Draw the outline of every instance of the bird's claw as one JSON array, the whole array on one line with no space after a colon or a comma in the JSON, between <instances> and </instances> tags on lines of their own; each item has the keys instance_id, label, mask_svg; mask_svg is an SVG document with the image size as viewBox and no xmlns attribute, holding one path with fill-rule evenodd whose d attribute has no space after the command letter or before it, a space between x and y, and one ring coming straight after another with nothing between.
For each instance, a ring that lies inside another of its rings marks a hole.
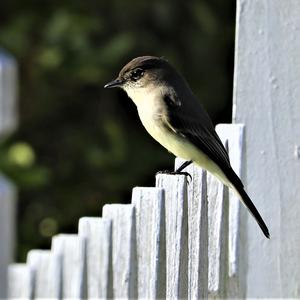
<instances>
[{"instance_id":1,"label":"bird's claw","mask_svg":"<svg viewBox=\"0 0 300 300\"><path fill-rule=\"evenodd\" d=\"M192 177L190 173L187 172L177 171L161 170L163 171L158 171L156 174L156 175L161 174L176 175L184 175L188 177L188 184L189 182L189 178L192 182Z\"/></svg>"}]
</instances>

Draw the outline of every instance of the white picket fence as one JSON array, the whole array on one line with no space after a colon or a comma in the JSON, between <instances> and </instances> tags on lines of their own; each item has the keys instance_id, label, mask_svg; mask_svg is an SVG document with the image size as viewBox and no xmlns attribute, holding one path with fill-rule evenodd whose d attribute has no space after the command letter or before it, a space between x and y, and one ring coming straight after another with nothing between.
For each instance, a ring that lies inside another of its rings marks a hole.
<instances>
[{"instance_id":1,"label":"white picket fence","mask_svg":"<svg viewBox=\"0 0 300 300\"><path fill-rule=\"evenodd\" d=\"M228 148L232 165L244 183L248 192L270 229L271 239L265 239L253 219L232 194L215 179L193 165L187 168L193 179L189 184L184 176L157 175L155 188L134 188L131 205L106 205L103 209L102 218L80 218L78 235L59 235L53 238L51 250L30 250L26 264L13 264L9 266L8 293L10 298L36 299L41 298L63 299L70 298L185 298L194 299L203 297L218 298L300 298L299 238L300 228L299 218L300 212L300 138L300 70L300 38L300 0L237 0L237 6L233 112L233 121L246 125L218 125L217 131ZM7 182L0 177L0 298L3 298L6 279L5 270L12 257L14 229L14 220L13 189ZM11 112L10 107L2 105L5 98L14 102L13 93L2 93L5 64L1 64L0 54L0 132L6 113L1 112L3 107ZM13 87L6 82L5 86ZM15 80L11 75L11 83Z\"/></svg>"},{"instance_id":2,"label":"white picket fence","mask_svg":"<svg viewBox=\"0 0 300 300\"><path fill-rule=\"evenodd\" d=\"M221 183L197 166L191 165L186 170L193 176L191 181L183 175L170 175L160 174L156 176L156 187L137 187L133 189L131 205L114 204L108 204L103 207L102 217L84 217L79 220L78 234L60 234L52 238L51 250L33 250L28 253L26 264L13 264L9 266L8 287L9 298L37 299L42 298L61 299L74 298L78 299L139 298L155 299L160 298L176 299L185 298L194 299L210 297L242 296L236 288L239 284L238 271L238 243L239 203ZM227 143L234 168L240 175L243 137L243 125L218 125L217 129L223 141ZM176 165L183 162L176 159Z\"/></svg>"}]
</instances>

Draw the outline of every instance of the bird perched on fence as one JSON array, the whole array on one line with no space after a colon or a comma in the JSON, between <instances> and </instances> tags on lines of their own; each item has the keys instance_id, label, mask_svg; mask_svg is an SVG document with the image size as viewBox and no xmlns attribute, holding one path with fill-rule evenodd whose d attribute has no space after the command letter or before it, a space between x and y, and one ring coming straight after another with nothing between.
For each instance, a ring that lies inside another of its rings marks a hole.
<instances>
[{"instance_id":1,"label":"bird perched on fence","mask_svg":"<svg viewBox=\"0 0 300 300\"><path fill-rule=\"evenodd\" d=\"M234 191L252 214L266 237L270 237L268 229L262 218L246 192L240 179L235 173L231 167L228 154L215 130L213 125L208 115L189 87L187 83L181 75L165 59L152 56L142 56L132 60L123 67L116 79L105 85L105 88L119 87L126 91L128 95L136 105L140 119L142 123L150 135L170 152L177 156L187 160L174 172L168 172L174 174L183 173L182 170L192 162L207 170L215 176L223 183Z\"/></svg>"}]
</instances>

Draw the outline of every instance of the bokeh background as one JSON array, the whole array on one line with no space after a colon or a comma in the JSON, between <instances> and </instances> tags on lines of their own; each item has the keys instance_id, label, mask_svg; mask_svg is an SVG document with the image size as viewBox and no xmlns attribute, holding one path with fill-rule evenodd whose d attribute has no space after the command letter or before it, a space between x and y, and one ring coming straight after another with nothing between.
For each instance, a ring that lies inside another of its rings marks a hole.
<instances>
[{"instance_id":1,"label":"bokeh background","mask_svg":"<svg viewBox=\"0 0 300 300\"><path fill-rule=\"evenodd\" d=\"M165 150L148 136L139 121L135 107L123 91L115 90L103 90L104 84L115 77L122 66L135 56L144 55L164 56L181 71L215 122L231 122L235 9L235 0L155 0L151 1L129 0L85 0L43 0L3 0L0 4L0 45L15 56L19 65L19 106L20 122L18 130L0 144L0 169L14 181L19 191L17 224L18 234L16 260L23 261L28 250L34 248L49 248L52 235L61 232L72 233L77 231L78 219L83 216L99 216L104 203L129 203L131 196L131 189L135 186L149 186L154 184L154 173L161 169L172 169L174 158Z\"/></svg>"}]
</instances>

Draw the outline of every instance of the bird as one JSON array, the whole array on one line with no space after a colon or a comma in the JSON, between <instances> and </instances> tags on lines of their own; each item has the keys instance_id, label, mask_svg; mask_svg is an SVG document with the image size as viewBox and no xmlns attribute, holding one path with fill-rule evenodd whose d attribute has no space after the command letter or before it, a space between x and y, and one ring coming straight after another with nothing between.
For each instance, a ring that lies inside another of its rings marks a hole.
<instances>
[{"instance_id":1,"label":"bird","mask_svg":"<svg viewBox=\"0 0 300 300\"><path fill-rule=\"evenodd\" d=\"M232 189L237 196L248 209L260 227L265 237L270 238L269 230L257 209L246 192L243 183L231 167L229 157L227 152L217 133L209 116L197 98L193 93L187 82L183 77L165 58L153 56L141 56L133 59L126 64L121 70L116 79L106 84L103 88L111 88L118 87L124 90L135 104L141 121L143 125L150 135L159 143L170 152L176 156L186 160L175 172L169 172L175 174L179 173L192 162L211 173L216 177L225 185Z\"/></svg>"}]
</instances>

